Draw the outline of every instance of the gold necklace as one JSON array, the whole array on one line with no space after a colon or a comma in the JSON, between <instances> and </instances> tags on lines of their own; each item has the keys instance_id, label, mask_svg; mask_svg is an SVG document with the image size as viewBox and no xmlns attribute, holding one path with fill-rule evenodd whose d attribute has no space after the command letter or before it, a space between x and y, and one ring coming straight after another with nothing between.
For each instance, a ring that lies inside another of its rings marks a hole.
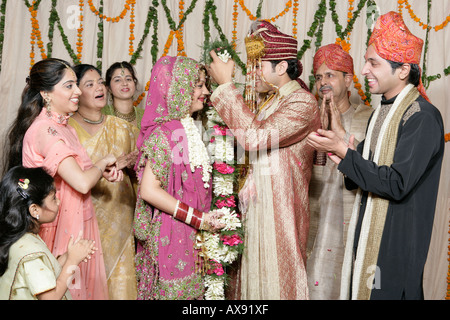
<instances>
[{"instance_id":1,"label":"gold necklace","mask_svg":"<svg viewBox=\"0 0 450 320\"><path fill-rule=\"evenodd\" d=\"M129 122L133 122L136 118L136 114L134 109L133 108L132 112L126 114L119 112L114 106L114 115L117 117Z\"/></svg>"},{"instance_id":2,"label":"gold necklace","mask_svg":"<svg viewBox=\"0 0 450 320\"><path fill-rule=\"evenodd\" d=\"M104 116L105 115L101 114L101 118L100 119L95 121L96 120L91 120L87 118L86 118L78 111L77 111L78 113L86 123L92 124L95 125L100 124L102 123L104 119Z\"/></svg>"}]
</instances>

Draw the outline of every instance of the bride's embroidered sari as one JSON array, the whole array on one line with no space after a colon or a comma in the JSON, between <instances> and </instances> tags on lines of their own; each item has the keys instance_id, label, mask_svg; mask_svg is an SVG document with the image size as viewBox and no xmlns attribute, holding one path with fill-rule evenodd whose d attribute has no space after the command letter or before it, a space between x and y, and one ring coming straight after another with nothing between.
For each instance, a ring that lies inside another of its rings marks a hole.
<instances>
[{"instance_id":1,"label":"bride's embroidered sari","mask_svg":"<svg viewBox=\"0 0 450 320\"><path fill-rule=\"evenodd\" d=\"M150 163L153 173L161 183L162 188L175 198L203 212L209 212L211 201L211 187L205 188L202 178L202 168L197 168L193 173L190 168L188 141L185 129L180 120L188 116L194 90L198 77L200 65L191 59L182 57L163 57L155 65L152 72L145 113L141 123L141 131L136 145L140 151L136 167L138 178L138 198L136 207L134 227L135 235L138 240L136 260L138 283L138 299L202 299L204 292L202 276L198 271L198 253L194 246L197 231L190 226L173 218L171 212L165 213L151 206L140 197L140 185L146 163Z\"/></svg>"}]
</instances>

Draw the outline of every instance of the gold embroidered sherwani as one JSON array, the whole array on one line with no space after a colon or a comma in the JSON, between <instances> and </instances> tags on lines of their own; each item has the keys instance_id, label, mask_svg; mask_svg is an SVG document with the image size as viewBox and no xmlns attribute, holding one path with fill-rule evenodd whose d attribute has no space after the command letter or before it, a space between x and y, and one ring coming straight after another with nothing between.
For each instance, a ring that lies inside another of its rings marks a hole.
<instances>
[{"instance_id":1,"label":"gold embroidered sherwani","mask_svg":"<svg viewBox=\"0 0 450 320\"><path fill-rule=\"evenodd\" d=\"M242 256L241 267L236 280L236 293L234 298L246 300L254 299L277 300L309 299L306 275L306 249L309 225L309 208L308 191L311 174L314 150L306 144L306 138L309 133L318 129L320 125L319 110L314 96L301 88L297 81L292 81L282 87L274 98L262 108L257 115L251 112L244 102L240 91L231 83L223 84L216 89L211 98L212 103L224 121L233 132L238 142L250 155L251 170L241 194L250 193L255 196L249 201L247 212L242 212L246 231L245 243L246 249Z\"/></svg>"}]
</instances>

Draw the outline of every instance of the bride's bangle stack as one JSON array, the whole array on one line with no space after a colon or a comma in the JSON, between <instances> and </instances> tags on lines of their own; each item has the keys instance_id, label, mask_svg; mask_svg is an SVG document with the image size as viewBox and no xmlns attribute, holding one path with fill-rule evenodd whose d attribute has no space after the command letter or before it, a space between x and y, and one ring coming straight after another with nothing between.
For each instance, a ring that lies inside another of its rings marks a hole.
<instances>
[{"instance_id":1,"label":"bride's bangle stack","mask_svg":"<svg viewBox=\"0 0 450 320\"><path fill-rule=\"evenodd\" d=\"M204 213L198 210L188 206L187 204L183 203L178 200L177 203L173 216L175 218L193 227L198 230L204 229L203 228L203 219Z\"/></svg>"}]
</instances>

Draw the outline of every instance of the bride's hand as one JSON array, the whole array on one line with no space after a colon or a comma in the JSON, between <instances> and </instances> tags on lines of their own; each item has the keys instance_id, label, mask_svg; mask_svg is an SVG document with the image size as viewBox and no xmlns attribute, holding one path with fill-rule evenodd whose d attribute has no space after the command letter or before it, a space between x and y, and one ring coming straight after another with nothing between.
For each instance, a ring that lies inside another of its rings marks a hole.
<instances>
[{"instance_id":1,"label":"bride's hand","mask_svg":"<svg viewBox=\"0 0 450 320\"><path fill-rule=\"evenodd\" d=\"M209 212L204 214L203 219L203 221L201 229L204 230L214 233L224 228L226 224L220 223L220 219L223 215L223 213L215 211L211 211Z\"/></svg>"}]
</instances>

